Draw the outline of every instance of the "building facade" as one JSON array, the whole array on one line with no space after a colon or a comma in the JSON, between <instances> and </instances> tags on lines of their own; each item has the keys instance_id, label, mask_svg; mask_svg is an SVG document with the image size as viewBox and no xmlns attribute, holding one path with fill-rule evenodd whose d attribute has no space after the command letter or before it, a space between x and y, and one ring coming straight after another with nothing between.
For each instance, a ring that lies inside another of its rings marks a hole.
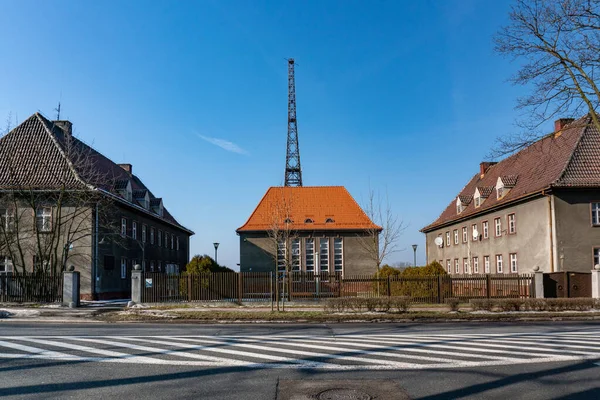
<instances>
[{"instance_id":1,"label":"building facade","mask_svg":"<svg viewBox=\"0 0 600 400\"><path fill-rule=\"evenodd\" d=\"M68 121L51 121L36 113L2 137L0 143L0 273L42 272L56 274L71 266L81 273L81 295L83 299L124 298L129 297L131 269L138 263L147 271L173 273L184 267L189 259L189 237L194 233L178 223L163 205L162 199L156 197L133 172L132 164L117 164L72 136L72 124Z\"/></svg>"},{"instance_id":2,"label":"building facade","mask_svg":"<svg viewBox=\"0 0 600 400\"><path fill-rule=\"evenodd\" d=\"M245 272L269 272L282 271L352 275L373 275L377 267L373 252L377 247L378 236L381 228L372 222L344 187L272 187L267 192L246 223L236 231L240 238L240 271ZM370 245L375 239L375 245Z\"/></svg>"},{"instance_id":3,"label":"building facade","mask_svg":"<svg viewBox=\"0 0 600 400\"><path fill-rule=\"evenodd\" d=\"M427 263L438 260L450 274L496 274L531 273L536 267L545 272L570 271L589 272L600 260L600 134L587 116L578 120L564 119L556 121L554 132L517 153L497 163L484 162L480 164L480 172L474 176L434 222L421 230L426 236Z\"/></svg>"}]
</instances>

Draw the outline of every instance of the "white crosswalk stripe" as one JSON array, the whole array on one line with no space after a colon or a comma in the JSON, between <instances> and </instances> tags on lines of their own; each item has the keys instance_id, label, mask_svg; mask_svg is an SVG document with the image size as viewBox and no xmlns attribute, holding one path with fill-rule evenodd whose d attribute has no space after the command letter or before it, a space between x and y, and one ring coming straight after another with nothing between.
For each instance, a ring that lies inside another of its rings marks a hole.
<instances>
[{"instance_id":1,"label":"white crosswalk stripe","mask_svg":"<svg viewBox=\"0 0 600 400\"><path fill-rule=\"evenodd\" d=\"M285 335L253 336L162 335L142 336L0 336L0 359L37 359L89 362L149 364L202 367L298 368L346 370L394 369L426 369L522 364L582 360L600 360L600 341L596 341L600 334L598 330L567 331L567 332L464 334L355 334L311 336Z\"/></svg>"}]
</instances>

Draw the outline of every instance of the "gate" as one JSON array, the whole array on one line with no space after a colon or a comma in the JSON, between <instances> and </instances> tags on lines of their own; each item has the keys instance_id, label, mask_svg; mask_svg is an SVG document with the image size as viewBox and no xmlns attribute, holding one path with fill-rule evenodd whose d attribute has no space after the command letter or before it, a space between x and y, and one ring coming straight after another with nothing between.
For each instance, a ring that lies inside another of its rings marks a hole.
<instances>
[{"instance_id":1,"label":"gate","mask_svg":"<svg viewBox=\"0 0 600 400\"><path fill-rule=\"evenodd\" d=\"M591 273L573 272L566 272L544 273L543 277L544 293L544 298L560 298L591 297Z\"/></svg>"}]
</instances>

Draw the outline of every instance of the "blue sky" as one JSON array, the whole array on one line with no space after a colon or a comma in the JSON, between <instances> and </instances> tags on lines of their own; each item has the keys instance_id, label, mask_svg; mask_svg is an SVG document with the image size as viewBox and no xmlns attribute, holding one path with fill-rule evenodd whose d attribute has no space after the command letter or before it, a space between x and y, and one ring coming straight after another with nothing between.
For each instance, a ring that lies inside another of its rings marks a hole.
<instances>
[{"instance_id":1,"label":"blue sky","mask_svg":"<svg viewBox=\"0 0 600 400\"><path fill-rule=\"evenodd\" d=\"M213 241L220 242L219 261L233 268L239 261L239 242L234 230L244 223L268 187L283 184L287 125L287 56L296 58L298 128L304 185L344 185L360 204L367 198L369 187L388 196L392 207L407 226L398 245L405 250L392 255L388 261L412 261L412 243L419 244L418 263L425 263L423 226L433 221L479 168L496 137L514 131L516 97L524 91L506 82L518 66L493 53L492 35L506 21L510 2L489 0L421 1L175 1L3 1L0 5L0 117L2 122L10 112L21 121L38 110L54 119L57 102L62 101L62 117L72 120L77 135L116 162L127 162L182 224L197 232L191 239L191 252L213 254Z\"/></svg>"}]
</instances>

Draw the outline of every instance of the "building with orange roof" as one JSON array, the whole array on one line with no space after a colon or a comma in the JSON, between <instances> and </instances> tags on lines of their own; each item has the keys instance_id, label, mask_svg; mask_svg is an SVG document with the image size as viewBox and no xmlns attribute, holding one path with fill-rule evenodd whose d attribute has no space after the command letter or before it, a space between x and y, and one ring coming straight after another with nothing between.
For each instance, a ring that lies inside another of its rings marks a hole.
<instances>
[{"instance_id":1,"label":"building with orange roof","mask_svg":"<svg viewBox=\"0 0 600 400\"><path fill-rule=\"evenodd\" d=\"M298 272L319 273L340 273L348 275L373 274L376 270L376 262L364 244L370 238L377 238L382 229L371 220L345 188L341 186L324 186L322 187L273 187L269 188L245 224L236 230L240 238L240 271L264 272L289 270Z\"/></svg>"},{"instance_id":2,"label":"building with orange roof","mask_svg":"<svg viewBox=\"0 0 600 400\"><path fill-rule=\"evenodd\" d=\"M427 263L438 260L451 274L530 273L536 267L545 272L573 271L588 272L600 261L600 133L593 124L589 115L576 120L560 119L555 122L555 131L520 151L497 163L484 162L480 164L480 169L451 201L436 220L421 230L426 236Z\"/></svg>"}]
</instances>

